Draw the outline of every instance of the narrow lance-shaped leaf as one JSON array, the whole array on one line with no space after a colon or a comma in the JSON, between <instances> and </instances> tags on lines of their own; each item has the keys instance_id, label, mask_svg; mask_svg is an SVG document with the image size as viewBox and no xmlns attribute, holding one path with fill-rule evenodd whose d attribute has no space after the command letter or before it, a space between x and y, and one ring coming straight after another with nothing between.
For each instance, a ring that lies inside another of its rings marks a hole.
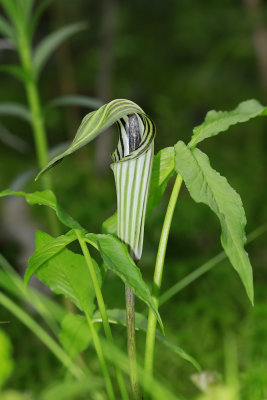
<instances>
[{"instance_id":1,"label":"narrow lance-shaped leaf","mask_svg":"<svg viewBox=\"0 0 267 400\"><path fill-rule=\"evenodd\" d=\"M29 32L31 38L32 37L34 33L38 23L43 13L48 6L53 0L42 0L42 2L36 6L33 14L31 18L31 20L28 30L29 28Z\"/></svg>"},{"instance_id":2,"label":"narrow lance-shaped leaf","mask_svg":"<svg viewBox=\"0 0 267 400\"><path fill-rule=\"evenodd\" d=\"M27 82L30 78L28 72L24 69L21 67L17 65L4 65L0 66L0 72L6 73L18 79L23 82ZM30 121L30 114L28 108L27 110L27 120L29 119ZM20 107L24 107L23 105L19 105ZM8 103L11 104L15 104L13 103Z\"/></svg>"},{"instance_id":3,"label":"narrow lance-shaped leaf","mask_svg":"<svg viewBox=\"0 0 267 400\"><path fill-rule=\"evenodd\" d=\"M52 33L45 38L43 40L37 47L34 52L33 59L34 66L36 77L39 77L41 71L48 59L51 55L57 48L61 44L67 39L74 34L86 28L88 24L81 22L75 23L64 27Z\"/></svg>"},{"instance_id":4,"label":"narrow lance-shaped leaf","mask_svg":"<svg viewBox=\"0 0 267 400\"><path fill-rule=\"evenodd\" d=\"M238 107L231 111L217 111L213 110L208 112L205 119L203 123L193 129L193 134L190 142L188 147L195 147L199 143L205 139L216 135L221 132L226 131L230 126L247 121L260 115L264 115L266 109L257 101L253 99L242 102L238 106Z\"/></svg>"},{"instance_id":5,"label":"narrow lance-shaped leaf","mask_svg":"<svg viewBox=\"0 0 267 400\"><path fill-rule=\"evenodd\" d=\"M46 112L53 108L65 106L75 106L95 109L101 107L102 104L100 100L88 96L78 95L67 95L65 96L57 97L51 101L46 105L45 110Z\"/></svg>"},{"instance_id":6,"label":"narrow lance-shaped leaf","mask_svg":"<svg viewBox=\"0 0 267 400\"><path fill-rule=\"evenodd\" d=\"M0 33L5 36L12 40L14 43L15 41L15 33L13 28L7 20L1 16L0 17Z\"/></svg>"},{"instance_id":7,"label":"narrow lance-shaped leaf","mask_svg":"<svg viewBox=\"0 0 267 400\"><path fill-rule=\"evenodd\" d=\"M207 204L218 217L220 221L222 231L221 238L222 245L231 263L238 273L244 285L249 298L253 305L253 284L252 269L248 255L244 249L244 245L246 241L245 232L246 219L241 199L237 192L232 188L224 177L223 177L211 167L208 157L198 149L191 150L180 140L175 146L176 157L175 161L176 169L182 176L189 191L192 198L197 202L201 202Z\"/></svg>"},{"instance_id":8,"label":"narrow lance-shaped leaf","mask_svg":"<svg viewBox=\"0 0 267 400\"><path fill-rule=\"evenodd\" d=\"M30 149L30 147L27 142L22 139L19 137L13 134L8 130L1 124L0 125L0 141L7 145L8 146L23 154L29 153Z\"/></svg>"},{"instance_id":9,"label":"narrow lance-shaped leaf","mask_svg":"<svg viewBox=\"0 0 267 400\"><path fill-rule=\"evenodd\" d=\"M97 110L90 113L85 116L81 124L73 141L67 150L61 153L52 159L45 168L41 170L36 179L38 179L42 174L62 160L65 157L86 145L117 121L126 116L133 114L138 114L144 117L146 117L143 110L135 103L129 100L121 99L111 101L110 103L104 105ZM125 159L133 159L139 157L144 152L145 152L153 140L153 139L149 136L143 138L138 149L130 154L130 155L125 157Z\"/></svg>"},{"instance_id":10,"label":"narrow lance-shaped leaf","mask_svg":"<svg viewBox=\"0 0 267 400\"><path fill-rule=\"evenodd\" d=\"M0 115L14 116L23 119L28 122L31 123L31 115L29 109L25 106L21 104L17 103L0 103Z\"/></svg>"},{"instance_id":11,"label":"narrow lance-shaped leaf","mask_svg":"<svg viewBox=\"0 0 267 400\"><path fill-rule=\"evenodd\" d=\"M15 191L8 189L0 192L0 198L3 197L12 195L24 197L30 205L43 205L48 207L52 209L56 212L58 219L65 225L70 228L75 229L79 229L83 230L80 224L76 221L60 207L55 196L53 192L49 190L46 190L41 192L27 193L19 191Z\"/></svg>"}]
</instances>

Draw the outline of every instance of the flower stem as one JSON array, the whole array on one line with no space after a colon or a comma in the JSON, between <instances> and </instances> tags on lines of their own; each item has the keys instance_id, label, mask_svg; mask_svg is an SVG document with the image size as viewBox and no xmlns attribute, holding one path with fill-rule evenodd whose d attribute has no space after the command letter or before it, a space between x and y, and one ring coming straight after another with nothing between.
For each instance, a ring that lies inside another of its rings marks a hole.
<instances>
[{"instance_id":1,"label":"flower stem","mask_svg":"<svg viewBox=\"0 0 267 400\"><path fill-rule=\"evenodd\" d=\"M102 349L100 341L91 318L90 318L89 314L85 311L86 318L91 332L94 345L100 364L105 381L107 393L110 400L116 400L112 383L110 376Z\"/></svg>"},{"instance_id":2,"label":"flower stem","mask_svg":"<svg viewBox=\"0 0 267 400\"><path fill-rule=\"evenodd\" d=\"M47 137L43 115L39 92L35 76L31 45L30 40L22 26L18 26L18 51L20 56L22 67L27 75L27 79L24 82L28 103L31 113L31 121L35 145L38 167L43 168L49 162ZM48 222L52 232L56 237L60 231L58 222L54 213L48 210ZM51 177L49 175L42 177L42 185L45 190L52 190L52 184Z\"/></svg>"},{"instance_id":3,"label":"flower stem","mask_svg":"<svg viewBox=\"0 0 267 400\"><path fill-rule=\"evenodd\" d=\"M138 400L141 398L138 380L138 375L136 357L135 329L135 296L132 290L126 285L125 286L126 310L127 332L127 340L128 352L130 367L130 377L133 396L133 400Z\"/></svg>"},{"instance_id":4,"label":"flower stem","mask_svg":"<svg viewBox=\"0 0 267 400\"><path fill-rule=\"evenodd\" d=\"M169 202L166 213L162 229L158 250L154 274L152 292L152 297L157 308L158 308L159 304L159 296L162 280L163 270L166 251L170 228L173 216L174 211L179 194L183 179L180 174L178 174L175 181ZM145 378L146 380L150 380L153 376L154 354L155 343L156 329L157 320L153 312L149 309L147 330L146 337L145 360L144 364Z\"/></svg>"},{"instance_id":5,"label":"flower stem","mask_svg":"<svg viewBox=\"0 0 267 400\"><path fill-rule=\"evenodd\" d=\"M112 343L114 343L113 337L109 323L106 308L95 270L89 250L79 230L75 230L79 243L86 261L89 271L93 284L99 308L100 313L102 318L105 334L108 340ZM128 394L122 374L119 368L115 366L116 375L119 386L123 400L129 400Z\"/></svg>"}]
</instances>

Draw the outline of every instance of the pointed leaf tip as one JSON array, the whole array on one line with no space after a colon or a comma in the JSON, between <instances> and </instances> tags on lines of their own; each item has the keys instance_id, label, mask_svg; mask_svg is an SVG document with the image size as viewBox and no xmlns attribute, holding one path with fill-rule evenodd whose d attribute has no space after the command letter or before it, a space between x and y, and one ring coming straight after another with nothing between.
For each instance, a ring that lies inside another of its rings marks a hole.
<instances>
[{"instance_id":1,"label":"pointed leaf tip","mask_svg":"<svg viewBox=\"0 0 267 400\"><path fill-rule=\"evenodd\" d=\"M241 199L237 192L230 186L226 179L211 167L208 156L196 148L191 150L184 142L180 141L175 145L176 156L175 161L175 170L182 175L188 190L192 198L198 203L203 203L208 205L212 211L216 214L220 221L222 231L221 236L221 242L226 254L234 268L238 273L245 288L248 296L252 304L254 303L253 278L252 267L247 253L244 247L246 240L245 231L246 219L244 210Z\"/></svg>"},{"instance_id":2,"label":"pointed leaf tip","mask_svg":"<svg viewBox=\"0 0 267 400\"><path fill-rule=\"evenodd\" d=\"M91 112L84 117L73 141L67 150L66 150L55 157L39 172L36 178L39 179L41 175L54 166L64 158L89 143L101 133L122 118L132 114L138 114L143 116L149 123L153 124L151 120L147 117L141 107L129 100L123 99L116 99L100 107L98 110ZM137 157L142 152L147 150L153 141L151 141L151 135L142 141L139 148L128 157L133 158ZM155 131L153 131L153 138L155 134Z\"/></svg>"},{"instance_id":3,"label":"pointed leaf tip","mask_svg":"<svg viewBox=\"0 0 267 400\"><path fill-rule=\"evenodd\" d=\"M249 120L258 116L265 115L266 108L262 105L255 99L251 99L240 103L234 110L230 111L218 111L212 110L208 112L203 123L193 129L193 134L190 142L189 143L189 147L193 148L199 143L205 139L216 135L222 132L227 131L229 127L236 124L245 122Z\"/></svg>"}]
</instances>

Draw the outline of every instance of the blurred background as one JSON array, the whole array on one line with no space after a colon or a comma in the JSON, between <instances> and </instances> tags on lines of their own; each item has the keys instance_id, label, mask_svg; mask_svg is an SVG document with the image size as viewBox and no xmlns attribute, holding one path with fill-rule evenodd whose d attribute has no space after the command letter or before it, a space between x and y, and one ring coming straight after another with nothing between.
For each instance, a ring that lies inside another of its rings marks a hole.
<instances>
[{"instance_id":1,"label":"blurred background","mask_svg":"<svg viewBox=\"0 0 267 400\"><path fill-rule=\"evenodd\" d=\"M127 98L137 103L150 115L157 127L155 150L174 145L180 138L188 143L194 126L200 124L210 109L231 110L241 101L252 98L258 99L262 104L267 105L267 3L259 0L209 0L203 1L183 0L150 1L134 0L69 1L53 0L44 12L33 39L33 46L54 30L74 22L84 21L88 24L86 28L72 36L54 52L41 75L38 85L42 106L48 105L56 97L74 95L89 96L92 100L92 108L78 104L44 108L49 147L52 152L60 145L72 140L84 115L100 104L115 98ZM163 304L160 310L165 326L167 338L179 345L195 357L209 376L223 384L234 378L240 389L240 400L264 400L267 396L267 253L265 232L247 246L254 270L255 284L255 307L251 307L238 277L228 261L223 261ZM49 173L59 202L69 213L91 232L100 232L102 223L116 209L116 197L113 174L109 167L110 155L117 142L116 128L66 159ZM248 221L247 234L267 223L267 156L267 119L260 118L232 128L228 132L206 141L199 147L209 155L213 167L226 177L242 197ZM217 218L203 205L195 205L184 186L175 211L166 257L163 292L220 252L220 228ZM1 307L1 321L12 321L1 326L11 341L16 365L4 387L37 394L59 371L54 358L22 324ZM27 121L2 113L0 108L0 190L11 187L28 191L41 190L40 182L35 183L33 178L38 169L31 127ZM49 231L44 212L40 207L31 208L22 200L7 198L0 201L0 252L21 275L25 271L28 257L34 252L34 229L39 228ZM193 367L159 344L156 353L156 373L168 387L185 399L197 399L202 393L192 379ZM151 282L161 228L171 188L170 183L162 201L147 221L143 257L140 265L145 281ZM1 72L0 77L0 102L27 104L23 85L12 77ZM105 300L109 308L122 308L124 303L123 284L110 274L105 281L104 292ZM19 58L9 42L3 37L0 41L0 65L15 64ZM139 356L143 355L144 337L141 333L137 335ZM118 329L117 336L124 347L125 343L124 331ZM91 368L95 368L96 361L92 353ZM142 311L142 304L137 303L137 310ZM231 400L230 395L221 399Z\"/></svg>"}]
</instances>

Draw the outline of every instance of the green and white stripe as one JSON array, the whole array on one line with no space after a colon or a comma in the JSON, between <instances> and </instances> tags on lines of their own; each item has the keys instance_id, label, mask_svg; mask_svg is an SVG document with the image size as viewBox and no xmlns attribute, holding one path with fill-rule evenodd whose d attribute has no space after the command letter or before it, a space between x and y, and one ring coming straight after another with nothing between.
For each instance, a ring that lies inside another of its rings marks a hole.
<instances>
[{"instance_id":1,"label":"green and white stripe","mask_svg":"<svg viewBox=\"0 0 267 400\"><path fill-rule=\"evenodd\" d=\"M111 166L114 173L117 193L117 235L124 243L128 245L130 253L136 262L139 260L142 254L145 216L154 152L154 143L155 129L153 123L146 117L145 119L137 114L130 117L125 117L119 121L120 134L118 146L112 157L114 162ZM137 158L131 159L133 152L138 152L144 142L148 143L146 150L141 153ZM131 124L136 126L131 128Z\"/></svg>"},{"instance_id":2,"label":"green and white stripe","mask_svg":"<svg viewBox=\"0 0 267 400\"><path fill-rule=\"evenodd\" d=\"M71 154L90 142L101 133L116 122L128 116L136 113L145 121L146 129L145 128L146 133L142 138L139 148L128 155L126 159L133 159L138 157L149 148L154 138L154 130L150 127L154 124L148 118L142 109L135 103L129 100L119 99L111 101L110 103L104 105L97 110L90 113L84 117L75 137L68 149L58 155L51 160L46 167L41 170L36 179L37 179L46 171L58 163L65 157Z\"/></svg>"},{"instance_id":3,"label":"green and white stripe","mask_svg":"<svg viewBox=\"0 0 267 400\"><path fill-rule=\"evenodd\" d=\"M117 219L118 237L127 245L132 256L137 261L140 259L143 245L144 225L149 186L151 174L154 152L154 147L155 127L153 123L139 106L130 100L118 99L104 105L97 110L86 115L83 120L73 141L67 150L52 159L48 165L39 173L38 177L59 162L65 157L71 154L91 141L115 122L117 122L119 129L119 140L118 145L112 156L113 162L111 166L114 173L117 192L117 201L118 215Z\"/></svg>"}]
</instances>

